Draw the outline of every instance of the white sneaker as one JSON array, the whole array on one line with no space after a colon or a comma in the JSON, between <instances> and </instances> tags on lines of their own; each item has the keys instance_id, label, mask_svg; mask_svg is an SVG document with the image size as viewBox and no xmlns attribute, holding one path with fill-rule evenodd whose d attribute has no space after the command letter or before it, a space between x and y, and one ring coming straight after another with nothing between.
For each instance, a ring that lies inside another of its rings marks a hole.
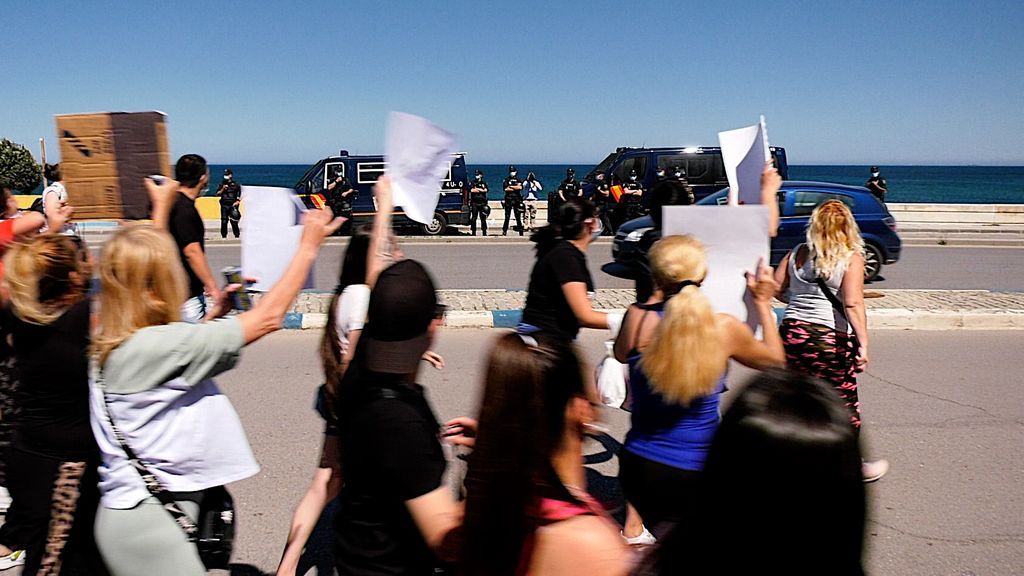
<instances>
[{"instance_id":1,"label":"white sneaker","mask_svg":"<svg viewBox=\"0 0 1024 576\"><path fill-rule=\"evenodd\" d=\"M869 462L866 461L862 462L862 474L864 483L870 483L878 480L886 474L889 468L888 460L880 459L875 461Z\"/></svg>"},{"instance_id":2,"label":"white sneaker","mask_svg":"<svg viewBox=\"0 0 1024 576\"><path fill-rule=\"evenodd\" d=\"M13 567L25 565L25 550L17 550L8 555L0 557L0 570L6 570Z\"/></svg>"},{"instance_id":3,"label":"white sneaker","mask_svg":"<svg viewBox=\"0 0 1024 576\"><path fill-rule=\"evenodd\" d=\"M633 537L626 537L623 532L620 531L620 533L628 545L633 546L647 546L655 544L657 541L653 534L649 532L647 528L644 526L641 534Z\"/></svg>"},{"instance_id":4,"label":"white sneaker","mask_svg":"<svg viewBox=\"0 0 1024 576\"><path fill-rule=\"evenodd\" d=\"M5 514L9 508L12 501L9 491L5 487L0 487L0 514Z\"/></svg>"}]
</instances>

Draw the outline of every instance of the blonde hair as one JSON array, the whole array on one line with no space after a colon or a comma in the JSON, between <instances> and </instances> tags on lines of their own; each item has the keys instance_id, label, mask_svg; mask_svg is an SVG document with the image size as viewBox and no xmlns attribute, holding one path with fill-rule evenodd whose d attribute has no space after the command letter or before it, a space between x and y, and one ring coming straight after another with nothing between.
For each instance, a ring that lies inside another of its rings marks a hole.
<instances>
[{"instance_id":1,"label":"blonde hair","mask_svg":"<svg viewBox=\"0 0 1024 576\"><path fill-rule=\"evenodd\" d=\"M811 215L806 235L806 240L815 275L826 280L830 279L839 264L848 260L851 255L863 253L864 243L857 224L849 208L839 200L829 200L817 206Z\"/></svg>"},{"instance_id":2,"label":"blonde hair","mask_svg":"<svg viewBox=\"0 0 1024 576\"><path fill-rule=\"evenodd\" d=\"M26 242L14 245L4 258L5 280L14 313L24 321L38 325L50 325L86 292L85 285L90 276L87 256L81 256L79 248L70 237L53 234L45 234L33 238Z\"/></svg>"},{"instance_id":3,"label":"blonde hair","mask_svg":"<svg viewBox=\"0 0 1024 576\"><path fill-rule=\"evenodd\" d=\"M179 320L180 308L187 296L186 278L177 249L170 235L146 225L135 225L120 230L103 247L99 267L101 289L99 297L98 329L93 338L93 351L102 365L111 352L135 332L149 326L167 324Z\"/></svg>"},{"instance_id":4,"label":"blonde hair","mask_svg":"<svg viewBox=\"0 0 1024 576\"><path fill-rule=\"evenodd\" d=\"M654 390L662 395L667 401L687 405L694 399L711 393L726 367L727 358L723 351L722 338L710 302L696 285L688 285L679 290L677 285L687 280L696 283L702 282L707 272L707 262L702 244L691 235L665 237L655 244L649 254L654 283L669 297L665 305L665 312L642 356L641 367Z\"/></svg>"}]
</instances>

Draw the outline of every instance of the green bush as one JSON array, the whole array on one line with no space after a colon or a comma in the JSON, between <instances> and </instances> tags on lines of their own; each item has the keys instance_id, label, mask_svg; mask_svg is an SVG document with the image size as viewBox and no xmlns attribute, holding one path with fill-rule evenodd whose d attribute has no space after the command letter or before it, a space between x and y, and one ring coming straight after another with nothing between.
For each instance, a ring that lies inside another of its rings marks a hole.
<instances>
[{"instance_id":1,"label":"green bush","mask_svg":"<svg viewBox=\"0 0 1024 576\"><path fill-rule=\"evenodd\" d=\"M0 139L0 182L4 182L16 191L27 193L38 187L42 180L41 169L40 165L36 163L30 151L23 146L6 139Z\"/></svg>"}]
</instances>

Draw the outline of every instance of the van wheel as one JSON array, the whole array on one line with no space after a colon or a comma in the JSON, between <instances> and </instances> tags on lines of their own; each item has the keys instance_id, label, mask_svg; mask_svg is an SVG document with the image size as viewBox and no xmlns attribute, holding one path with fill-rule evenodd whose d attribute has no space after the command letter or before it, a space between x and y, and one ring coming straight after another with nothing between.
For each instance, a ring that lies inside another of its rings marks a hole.
<instances>
[{"instance_id":1,"label":"van wheel","mask_svg":"<svg viewBox=\"0 0 1024 576\"><path fill-rule=\"evenodd\" d=\"M429 224L422 224L421 227L423 233L429 236L435 236L443 234L447 227L447 221L445 215L439 212L435 212L433 218Z\"/></svg>"},{"instance_id":2,"label":"van wheel","mask_svg":"<svg viewBox=\"0 0 1024 576\"><path fill-rule=\"evenodd\" d=\"M864 281L867 282L873 281L879 274L882 268L883 257L880 249L872 243L865 243L865 254Z\"/></svg>"}]
</instances>

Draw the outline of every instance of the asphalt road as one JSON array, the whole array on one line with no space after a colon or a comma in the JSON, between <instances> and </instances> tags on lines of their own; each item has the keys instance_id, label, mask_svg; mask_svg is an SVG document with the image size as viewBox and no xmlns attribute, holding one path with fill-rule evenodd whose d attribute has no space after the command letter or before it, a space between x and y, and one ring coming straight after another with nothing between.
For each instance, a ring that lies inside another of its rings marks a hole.
<instances>
[{"instance_id":1,"label":"asphalt road","mask_svg":"<svg viewBox=\"0 0 1024 576\"><path fill-rule=\"evenodd\" d=\"M869 285L874 288L891 289L961 289L1024 290L1024 247L993 247L905 246L901 261L882 270L881 278ZM440 289L525 289L534 260L533 245L517 238L506 242L438 241L418 241L409 237L402 244L407 256L424 262L432 272ZM322 290L334 289L344 248L344 240L332 240L322 249L315 272L315 288ZM611 260L609 241L603 240L591 246L588 252L589 266L597 288L630 288L633 282L612 277L600 271L601 265ZM212 269L216 272L225 266L240 264L240 247L236 244L211 244L207 247Z\"/></svg>"},{"instance_id":2,"label":"asphalt road","mask_svg":"<svg viewBox=\"0 0 1024 576\"><path fill-rule=\"evenodd\" d=\"M933 332L877 331L872 336L872 364L860 380L864 420L863 437L868 457L887 457L893 465L888 476L868 488L870 521L867 531L866 566L871 574L927 575L1018 574L1024 564L1024 393L1018 381L1024 369L1024 332ZM239 367L218 379L239 412L262 470L257 476L232 486L239 512L239 532L234 558L243 574L274 570L286 536L291 512L304 491L318 457L321 423L311 408L315 389L322 379L315 355L318 333L292 331L275 334L245 351ZM492 338L501 331L468 329L443 331L435 348L447 358L443 372L425 368L422 377L440 419L476 412L483 357ZM612 431L606 447L594 442L589 447L590 488L604 498L615 500L617 463L614 452L628 425L626 413L607 409L605 423ZM600 359L602 333L590 331L580 341L587 358ZM733 370L732 387L741 387L745 371Z\"/></svg>"}]
</instances>

